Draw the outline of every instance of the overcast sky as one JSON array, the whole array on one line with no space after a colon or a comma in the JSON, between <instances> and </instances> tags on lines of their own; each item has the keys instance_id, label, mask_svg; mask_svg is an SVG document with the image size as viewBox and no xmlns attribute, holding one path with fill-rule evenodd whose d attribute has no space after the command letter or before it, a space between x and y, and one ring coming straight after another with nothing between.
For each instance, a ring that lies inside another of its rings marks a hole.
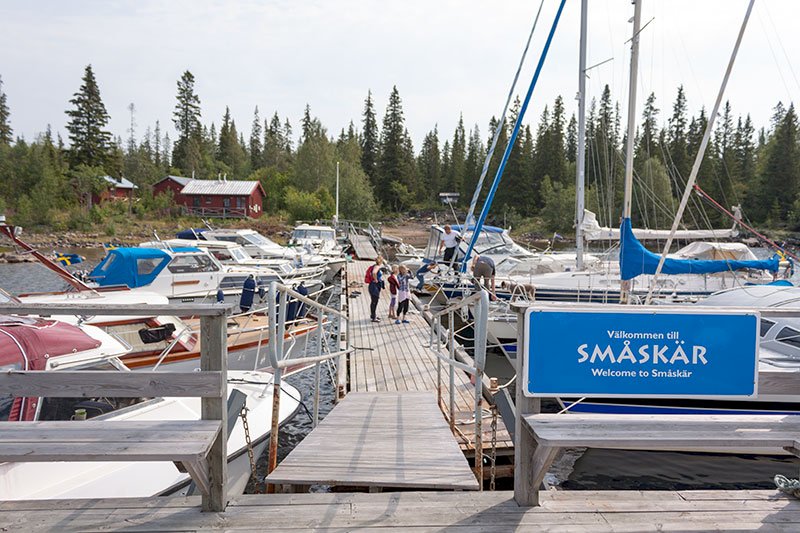
<instances>
[{"instance_id":1,"label":"overcast sky","mask_svg":"<svg viewBox=\"0 0 800 533\"><path fill-rule=\"evenodd\" d=\"M400 2L340 0L275 0L65 1L4 0L0 6L0 70L15 132L30 139L50 125L63 134L68 101L79 86L85 64L93 65L110 118L113 133L126 138L129 121L128 104L135 103L138 137L159 119L175 139L171 119L178 77L188 68L196 76L204 123L219 122L228 104L240 130L248 135L255 105L264 117L276 111L290 119L296 131L306 102L333 135L353 119L358 125L367 89L372 91L381 118L392 86L397 84L416 150L424 134L435 126L449 139L461 112L468 128L477 122L485 139L489 117L499 115L540 0L465 1L407 0ZM645 0L641 49L639 98L654 91L665 120L679 84L684 85L692 114L702 106L711 108L747 5L747 0ZM776 101L790 102L799 91L800 35L797 30L800 2L789 0L757 1L726 95L736 114L751 114L757 126L766 125ZM606 83L626 109L631 7L629 0L590 0L588 65L613 59L589 72L588 90L595 97ZM580 1L568 0L526 118L535 125L544 106L561 93L571 114L577 85ZM546 0L517 93L524 95L559 1Z\"/></svg>"}]
</instances>

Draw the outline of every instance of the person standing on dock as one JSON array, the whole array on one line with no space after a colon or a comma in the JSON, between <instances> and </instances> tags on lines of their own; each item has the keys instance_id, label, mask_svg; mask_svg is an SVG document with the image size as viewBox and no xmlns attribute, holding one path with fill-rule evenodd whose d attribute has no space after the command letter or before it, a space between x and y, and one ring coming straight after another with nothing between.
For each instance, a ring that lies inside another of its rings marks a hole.
<instances>
[{"instance_id":1,"label":"person standing on dock","mask_svg":"<svg viewBox=\"0 0 800 533\"><path fill-rule=\"evenodd\" d=\"M371 299L370 308L370 313L371 321L375 323L380 321L376 314L381 291L384 285L382 277L382 272L383 258L378 256L374 264L368 268L366 275L366 281L368 281L368 291Z\"/></svg>"},{"instance_id":2,"label":"person standing on dock","mask_svg":"<svg viewBox=\"0 0 800 533\"><path fill-rule=\"evenodd\" d=\"M399 268L399 273L397 277L398 285L398 307L396 317L395 324L406 323L410 322L405 318L409 308L410 296L411 297L409 283L413 277L410 271L402 264Z\"/></svg>"},{"instance_id":3,"label":"person standing on dock","mask_svg":"<svg viewBox=\"0 0 800 533\"><path fill-rule=\"evenodd\" d=\"M390 300L388 318L391 319L397 319L398 317L396 311L398 287L399 285L397 275L399 270L397 265L392 265L391 273L387 279L390 293Z\"/></svg>"},{"instance_id":4,"label":"person standing on dock","mask_svg":"<svg viewBox=\"0 0 800 533\"><path fill-rule=\"evenodd\" d=\"M453 230L450 225L445 225L440 246L440 253L442 248L444 248L443 262L453 269L453 263L461 238L460 232Z\"/></svg>"}]
</instances>

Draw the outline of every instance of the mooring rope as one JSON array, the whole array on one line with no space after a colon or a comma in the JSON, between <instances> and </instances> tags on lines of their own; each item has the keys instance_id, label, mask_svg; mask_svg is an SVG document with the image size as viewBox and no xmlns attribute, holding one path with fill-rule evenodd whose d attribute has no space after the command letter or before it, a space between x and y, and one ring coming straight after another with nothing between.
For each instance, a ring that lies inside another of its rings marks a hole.
<instances>
[{"instance_id":1,"label":"mooring rope","mask_svg":"<svg viewBox=\"0 0 800 533\"><path fill-rule=\"evenodd\" d=\"M800 498L800 479L791 479L779 474L774 477L774 482L778 490L785 493L792 495L797 498Z\"/></svg>"}]
</instances>

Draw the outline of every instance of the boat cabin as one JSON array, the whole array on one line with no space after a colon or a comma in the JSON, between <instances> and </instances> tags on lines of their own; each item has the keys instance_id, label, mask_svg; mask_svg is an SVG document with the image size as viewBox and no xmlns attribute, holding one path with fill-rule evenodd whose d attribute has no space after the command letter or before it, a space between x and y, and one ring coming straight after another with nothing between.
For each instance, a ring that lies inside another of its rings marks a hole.
<instances>
[{"instance_id":1,"label":"boat cabin","mask_svg":"<svg viewBox=\"0 0 800 533\"><path fill-rule=\"evenodd\" d=\"M131 289L145 287L149 290L180 301L195 302L203 300L214 301L218 290L222 289L224 293L239 294L248 275L254 275L258 286L266 286L273 281L283 282L282 278L274 271L249 267L222 265L208 250L194 247L166 248L138 248L118 248L109 250L108 254L89 275L89 279L101 287L124 285Z\"/></svg>"},{"instance_id":2,"label":"boat cabin","mask_svg":"<svg viewBox=\"0 0 800 533\"><path fill-rule=\"evenodd\" d=\"M335 229L329 226L325 226L302 224L294 229L289 245L292 246L302 247L319 254L328 256L332 255L337 256L341 255L342 250L338 243Z\"/></svg>"},{"instance_id":3,"label":"boat cabin","mask_svg":"<svg viewBox=\"0 0 800 533\"><path fill-rule=\"evenodd\" d=\"M492 256L497 264L506 257L514 257L523 258L532 256L532 253L514 242L509 235L507 230L499 227L483 225L474 249L477 254L487 254ZM440 247L445 226L431 225L428 243L426 247L424 256L426 260L441 259ZM461 225L452 225L451 229L460 233L461 237L457 258L464 258L474 231L474 225L465 226Z\"/></svg>"}]
</instances>

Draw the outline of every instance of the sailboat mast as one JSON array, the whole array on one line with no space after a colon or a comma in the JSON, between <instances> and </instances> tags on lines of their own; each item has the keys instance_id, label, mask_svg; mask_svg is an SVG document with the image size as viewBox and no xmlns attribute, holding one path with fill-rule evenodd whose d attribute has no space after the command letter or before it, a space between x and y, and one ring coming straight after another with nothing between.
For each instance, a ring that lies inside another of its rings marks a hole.
<instances>
[{"instance_id":1,"label":"sailboat mast","mask_svg":"<svg viewBox=\"0 0 800 533\"><path fill-rule=\"evenodd\" d=\"M577 257L576 268L581 271L584 267L584 239L582 226L584 217L585 199L585 104L586 96L585 92L586 50L588 0L581 0L580 40L579 64L578 113L578 124L576 164L576 215L575 220L576 252Z\"/></svg>"},{"instance_id":2,"label":"sailboat mast","mask_svg":"<svg viewBox=\"0 0 800 533\"><path fill-rule=\"evenodd\" d=\"M637 83L639 47L639 39L641 15L641 6L642 0L632 0L634 6L633 29L631 41L631 54L629 84L627 136L626 151L623 211L622 216L623 220L631 217L631 207L633 172L633 154L635 135L636 107ZM620 303L629 303L631 281L622 279L620 286ZM620 257L623 251L620 250Z\"/></svg>"},{"instance_id":3,"label":"sailboat mast","mask_svg":"<svg viewBox=\"0 0 800 533\"><path fill-rule=\"evenodd\" d=\"M628 107L627 137L625 167L623 218L631 218L631 207L633 172L633 153L635 137L636 108L639 47L639 38L642 0L632 0L634 5L633 30L631 41L631 52L629 86Z\"/></svg>"}]
</instances>

